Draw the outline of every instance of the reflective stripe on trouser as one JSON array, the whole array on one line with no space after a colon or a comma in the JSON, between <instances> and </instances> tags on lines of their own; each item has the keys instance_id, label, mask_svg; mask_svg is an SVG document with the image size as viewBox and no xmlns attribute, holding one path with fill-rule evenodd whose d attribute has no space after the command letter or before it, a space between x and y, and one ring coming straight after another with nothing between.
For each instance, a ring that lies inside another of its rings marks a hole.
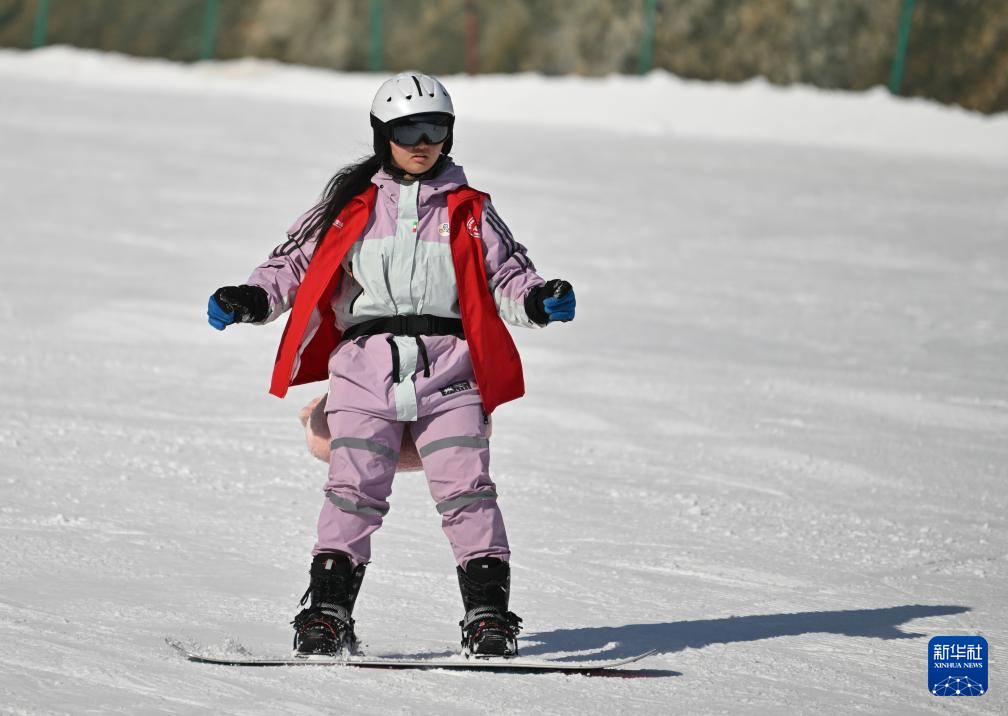
<instances>
[{"instance_id":1,"label":"reflective stripe on trouser","mask_svg":"<svg viewBox=\"0 0 1008 716\"><path fill-rule=\"evenodd\" d=\"M390 510L387 500L390 495L404 424L360 413L337 411L326 415L332 437L329 474L325 489L326 497L318 521L318 539L313 553L336 551L348 554L356 565L370 560L370 535L381 526L382 518Z\"/></svg>"},{"instance_id":2,"label":"reflective stripe on trouser","mask_svg":"<svg viewBox=\"0 0 1008 716\"><path fill-rule=\"evenodd\" d=\"M327 496L318 521L318 540L314 552L337 551L350 555L355 564L370 561L370 535L380 527L389 507L388 502L404 428L408 426L418 447L431 494L442 517L442 527L451 544L457 562L463 565L473 558L494 556L507 560L510 554L502 517L496 503L496 489L489 476L489 445L481 405L475 403L421 418L411 423L402 423L348 411L338 411L326 415L333 438L329 478L325 488Z\"/></svg>"},{"instance_id":3,"label":"reflective stripe on trouser","mask_svg":"<svg viewBox=\"0 0 1008 716\"><path fill-rule=\"evenodd\" d=\"M492 556L507 560L510 555L504 523L497 504L495 486L489 475L490 451L482 405L471 404L419 419L410 426L427 477L429 490L442 516L442 527L451 544L457 563L464 566L470 559Z\"/></svg>"}]
</instances>

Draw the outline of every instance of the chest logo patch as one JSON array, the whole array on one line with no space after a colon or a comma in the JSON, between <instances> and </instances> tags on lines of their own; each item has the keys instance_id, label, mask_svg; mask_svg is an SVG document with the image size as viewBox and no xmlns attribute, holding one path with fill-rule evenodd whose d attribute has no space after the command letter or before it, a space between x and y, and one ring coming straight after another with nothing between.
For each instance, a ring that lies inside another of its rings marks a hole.
<instances>
[{"instance_id":1,"label":"chest logo patch","mask_svg":"<svg viewBox=\"0 0 1008 716\"><path fill-rule=\"evenodd\" d=\"M445 237L449 236L450 231L449 230L449 223L445 222L439 225L438 231L440 236Z\"/></svg>"},{"instance_id":2,"label":"chest logo patch","mask_svg":"<svg viewBox=\"0 0 1008 716\"><path fill-rule=\"evenodd\" d=\"M479 228L476 221L471 215L466 222L466 227L469 233L472 237L477 239L481 238Z\"/></svg>"}]
</instances>

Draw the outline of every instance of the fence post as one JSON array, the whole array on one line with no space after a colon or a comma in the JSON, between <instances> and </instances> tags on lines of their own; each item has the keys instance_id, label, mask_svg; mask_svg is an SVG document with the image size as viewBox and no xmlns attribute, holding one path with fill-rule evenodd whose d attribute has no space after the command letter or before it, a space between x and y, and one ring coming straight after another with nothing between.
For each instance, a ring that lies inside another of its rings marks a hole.
<instances>
[{"instance_id":1,"label":"fence post","mask_svg":"<svg viewBox=\"0 0 1008 716\"><path fill-rule=\"evenodd\" d=\"M371 0L370 5L370 35L369 58L369 67L371 71L380 72L383 70L383 49L382 45L383 37L383 0Z\"/></svg>"},{"instance_id":2,"label":"fence post","mask_svg":"<svg viewBox=\"0 0 1008 716\"><path fill-rule=\"evenodd\" d=\"M654 41L657 4L658 0L644 0L644 24L640 50L639 65L639 73L642 75L647 74L652 68L653 47Z\"/></svg>"},{"instance_id":3,"label":"fence post","mask_svg":"<svg viewBox=\"0 0 1008 716\"><path fill-rule=\"evenodd\" d=\"M203 20L201 53L200 60L212 60L215 55L216 42L220 7L220 0L206 0L205 9Z\"/></svg>"},{"instance_id":4,"label":"fence post","mask_svg":"<svg viewBox=\"0 0 1008 716\"><path fill-rule=\"evenodd\" d=\"M896 95L900 94L906 54L912 22L915 0L903 0L903 4L896 47L892 65L889 86L891 94Z\"/></svg>"},{"instance_id":5,"label":"fence post","mask_svg":"<svg viewBox=\"0 0 1008 716\"><path fill-rule=\"evenodd\" d=\"M36 49L46 45L47 35L48 21L50 9L50 0L37 0L36 7L36 13L32 38L32 47Z\"/></svg>"}]
</instances>

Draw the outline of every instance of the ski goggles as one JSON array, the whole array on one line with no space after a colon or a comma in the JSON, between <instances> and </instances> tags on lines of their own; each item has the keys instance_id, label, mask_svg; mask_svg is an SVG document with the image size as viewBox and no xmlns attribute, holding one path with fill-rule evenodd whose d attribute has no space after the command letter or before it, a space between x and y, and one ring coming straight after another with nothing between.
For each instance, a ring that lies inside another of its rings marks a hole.
<instances>
[{"instance_id":1,"label":"ski goggles","mask_svg":"<svg viewBox=\"0 0 1008 716\"><path fill-rule=\"evenodd\" d=\"M405 146L415 146L423 141L432 145L445 142L450 132L450 128L446 117L433 116L435 117L420 117L410 118L400 123L392 125L389 130L390 137L395 143Z\"/></svg>"}]
</instances>

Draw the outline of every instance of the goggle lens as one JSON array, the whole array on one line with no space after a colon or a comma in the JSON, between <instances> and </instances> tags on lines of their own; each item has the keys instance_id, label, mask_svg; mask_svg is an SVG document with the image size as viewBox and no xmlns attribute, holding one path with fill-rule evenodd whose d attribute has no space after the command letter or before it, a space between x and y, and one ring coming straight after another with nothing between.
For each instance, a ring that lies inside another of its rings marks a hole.
<instances>
[{"instance_id":1,"label":"goggle lens","mask_svg":"<svg viewBox=\"0 0 1008 716\"><path fill-rule=\"evenodd\" d=\"M391 138L398 144L406 146L414 146L424 140L429 144L438 144L448 139L449 127L445 124L440 124L423 121L419 122L409 122L392 126L391 131Z\"/></svg>"}]
</instances>

